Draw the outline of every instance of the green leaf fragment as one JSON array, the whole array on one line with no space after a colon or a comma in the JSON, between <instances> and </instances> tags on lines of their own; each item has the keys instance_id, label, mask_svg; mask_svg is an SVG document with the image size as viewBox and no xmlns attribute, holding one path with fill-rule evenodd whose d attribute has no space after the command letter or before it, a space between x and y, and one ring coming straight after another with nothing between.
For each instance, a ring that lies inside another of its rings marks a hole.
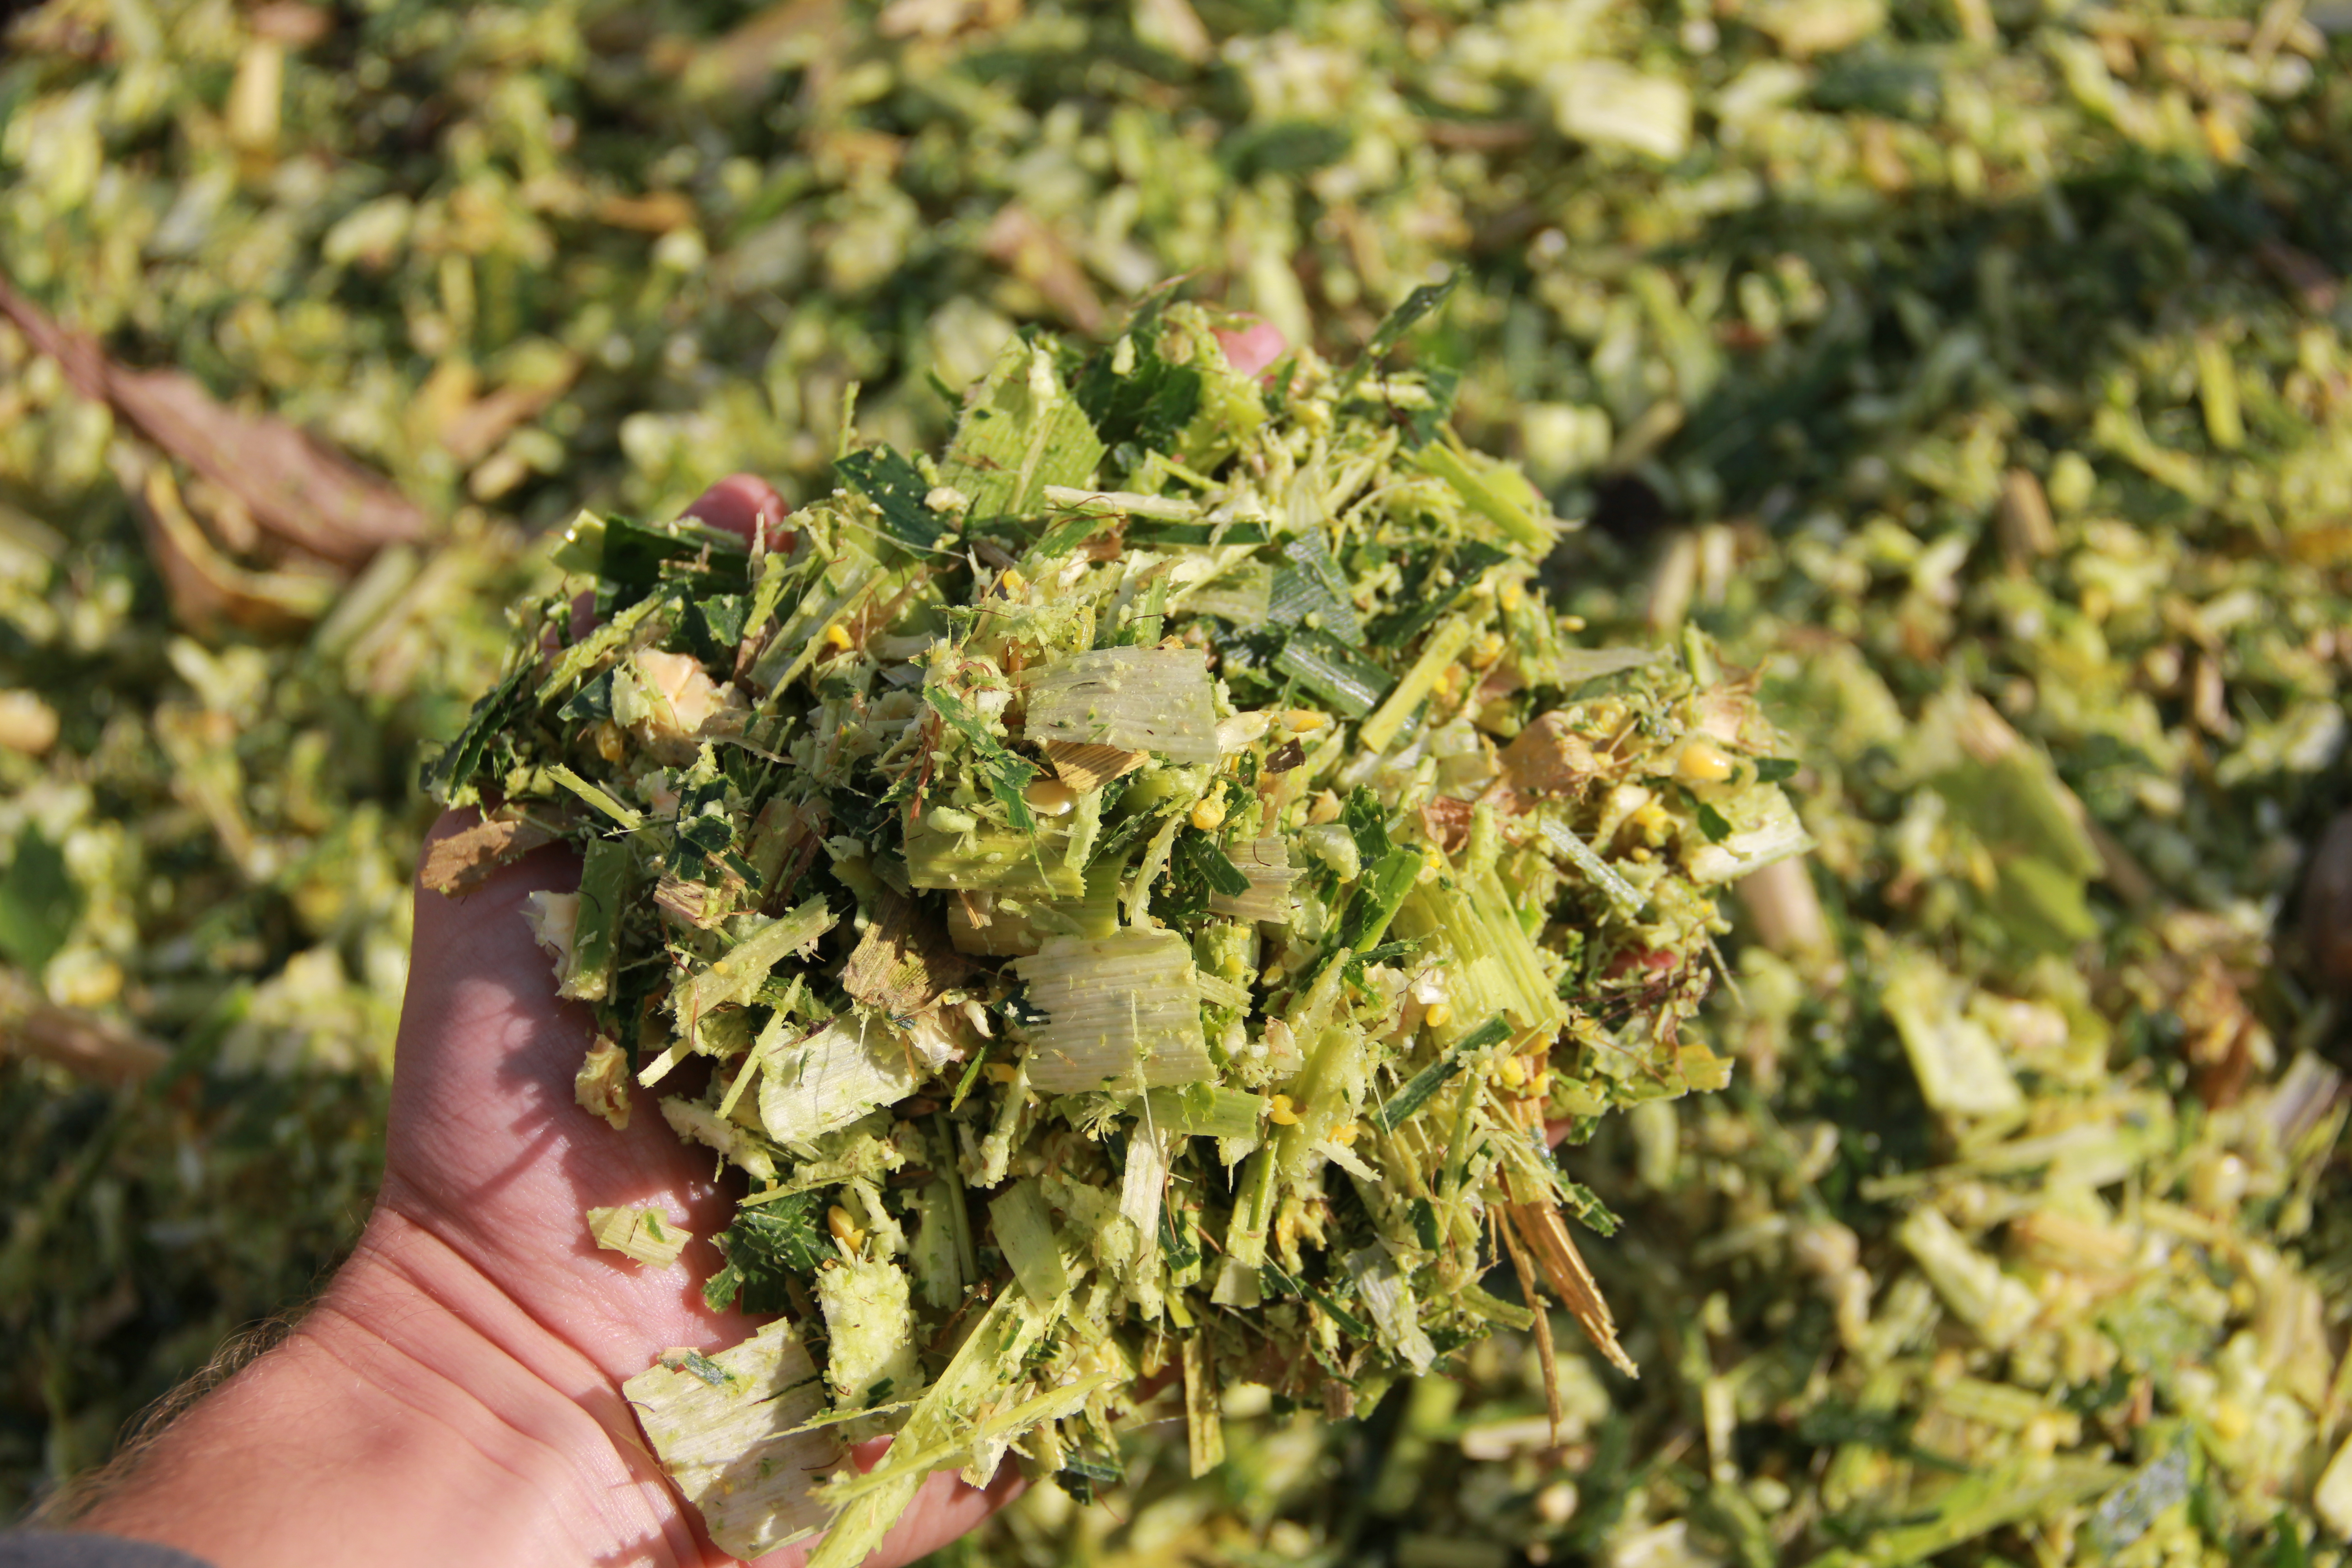
<instances>
[{"instance_id":1,"label":"green leaf fragment","mask_svg":"<svg viewBox=\"0 0 2352 1568\"><path fill-rule=\"evenodd\" d=\"M1440 282L1417 286L1381 321L1368 342L1365 351L1341 380L1340 395L1344 398L1360 384L1362 377L1387 357L1419 321L1441 307L1450 297L1460 282L1461 273L1453 270Z\"/></svg>"},{"instance_id":2,"label":"green leaf fragment","mask_svg":"<svg viewBox=\"0 0 2352 1568\"><path fill-rule=\"evenodd\" d=\"M936 544L943 531L940 518L926 502L929 489L913 463L887 445L880 445L838 458L833 468L842 482L868 498L880 512L887 531L897 542L915 550L928 550Z\"/></svg>"},{"instance_id":3,"label":"green leaf fragment","mask_svg":"<svg viewBox=\"0 0 2352 1568\"><path fill-rule=\"evenodd\" d=\"M1336 638L1317 629L1301 626L1283 638L1271 661L1273 669L1300 684L1345 718L1359 718L1369 713L1396 682L1378 665L1352 653Z\"/></svg>"},{"instance_id":4,"label":"green leaf fragment","mask_svg":"<svg viewBox=\"0 0 2352 1568\"><path fill-rule=\"evenodd\" d=\"M0 954L36 973L68 940L87 902L80 885L71 875L62 851L43 834L37 823L28 821L18 830L12 858L5 874L0 874Z\"/></svg>"},{"instance_id":5,"label":"green leaf fragment","mask_svg":"<svg viewBox=\"0 0 2352 1568\"><path fill-rule=\"evenodd\" d=\"M1570 828L1554 822L1545 822L1542 830L1546 839L1607 899L1620 917L1629 919L1638 915L1647 902L1647 899Z\"/></svg>"},{"instance_id":6,"label":"green leaf fragment","mask_svg":"<svg viewBox=\"0 0 2352 1568\"><path fill-rule=\"evenodd\" d=\"M1392 1097L1372 1112L1371 1121L1383 1131L1391 1131L1420 1112L1445 1084L1461 1072L1473 1055L1500 1043L1510 1036L1509 1025L1498 1015L1465 1035L1437 1059L1421 1069Z\"/></svg>"},{"instance_id":7,"label":"green leaf fragment","mask_svg":"<svg viewBox=\"0 0 2352 1568\"><path fill-rule=\"evenodd\" d=\"M788 1278L811 1279L835 1251L824 1230L824 1197L821 1191L782 1194L765 1202L755 1199L740 1209L728 1229L713 1239L727 1259L726 1268L705 1287L705 1302L714 1310L726 1310L740 1297L743 1310L758 1313L783 1312L793 1305Z\"/></svg>"}]
</instances>

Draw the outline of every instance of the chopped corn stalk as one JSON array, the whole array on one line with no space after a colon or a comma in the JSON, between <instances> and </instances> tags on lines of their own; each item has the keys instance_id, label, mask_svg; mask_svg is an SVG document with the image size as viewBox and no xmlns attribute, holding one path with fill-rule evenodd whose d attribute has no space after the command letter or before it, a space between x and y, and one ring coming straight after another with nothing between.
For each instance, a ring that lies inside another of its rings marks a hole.
<instances>
[{"instance_id":1,"label":"chopped corn stalk","mask_svg":"<svg viewBox=\"0 0 2352 1568\"><path fill-rule=\"evenodd\" d=\"M591 1207L585 1214L591 1235L601 1248L618 1252L642 1264L665 1268L675 1263L686 1246L694 1239L692 1232L664 1217L660 1211L651 1208Z\"/></svg>"},{"instance_id":2,"label":"chopped corn stalk","mask_svg":"<svg viewBox=\"0 0 2352 1568\"><path fill-rule=\"evenodd\" d=\"M1031 1027L1030 1082L1047 1093L1133 1089L1207 1080L1215 1073L1201 1029L1199 992L1189 947L1173 932L1129 931L1101 939L1055 939L1013 966L1029 986L1029 1001L1045 1015L1045 1021Z\"/></svg>"}]
</instances>

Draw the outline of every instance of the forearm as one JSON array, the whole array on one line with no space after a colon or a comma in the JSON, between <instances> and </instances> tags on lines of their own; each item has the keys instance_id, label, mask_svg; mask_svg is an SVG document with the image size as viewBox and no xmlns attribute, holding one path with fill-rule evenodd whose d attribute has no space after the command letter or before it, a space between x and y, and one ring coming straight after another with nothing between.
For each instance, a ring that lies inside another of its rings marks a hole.
<instances>
[{"instance_id":1,"label":"forearm","mask_svg":"<svg viewBox=\"0 0 2352 1568\"><path fill-rule=\"evenodd\" d=\"M489 1287L447 1247L410 1223L381 1212L353 1258L299 1329L175 1423L82 1521L88 1527L179 1546L226 1568L331 1563L602 1563L699 1564L703 1556L671 1492L631 1437L627 1409L608 1378Z\"/></svg>"}]
</instances>

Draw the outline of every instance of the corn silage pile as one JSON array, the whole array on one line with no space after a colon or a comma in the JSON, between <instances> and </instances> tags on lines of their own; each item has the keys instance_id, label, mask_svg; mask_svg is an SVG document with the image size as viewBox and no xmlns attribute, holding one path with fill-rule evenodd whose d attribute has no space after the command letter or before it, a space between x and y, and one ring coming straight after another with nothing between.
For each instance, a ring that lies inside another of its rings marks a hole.
<instances>
[{"instance_id":1,"label":"corn silage pile","mask_svg":"<svg viewBox=\"0 0 2352 1568\"><path fill-rule=\"evenodd\" d=\"M466 548L395 553L361 592L345 566L302 572L183 457L162 485L140 429L2 328L5 894L49 935L5 938L12 1020L137 1029L186 1062L163 1089L124 1098L43 1061L9 1063L4 1318L30 1348L0 1384L0 1486L13 1504L94 1463L124 1420L238 1323L299 1294L362 1214L409 854L428 812L409 790L418 735L454 735L504 638L501 520L555 528L583 506L667 518L711 474L751 468L800 501L828 494L846 384L866 439L938 451L961 395L1022 323L1106 342L1136 293L1175 273L1350 363L1388 307L1450 267L1464 284L1415 348L1462 374L1453 421L1472 447L1515 457L1574 533L1545 575L1590 646L1671 646L1696 624L1790 733L1817 921L1791 885L1740 901L1721 948L1741 980L1681 1029L1734 1065L1730 1093L1605 1118L1564 1167L1627 1225L1587 1255L1643 1379L1587 1368L1562 1318L1557 1446L1532 1338L1507 1326L1346 1425L1241 1380L1221 1400L1229 1463L1193 1480L1180 1427L1129 1435L1095 1510L1039 1486L962 1559L1045 1565L1073 1559L1755 1563L1852 1551L1877 1562L2285 1561L2339 1551L2352 1513L2319 1485L2347 1434L2336 1014L2305 962L2295 894L2343 784L2347 234L2352 95L2334 5L1723 4L1679 7L1136 5L257 6L71 2L28 12L9 35L0 258L20 291L131 366L181 366L233 405L298 422L388 474ZM174 607L189 559L260 631Z\"/></svg>"}]
</instances>

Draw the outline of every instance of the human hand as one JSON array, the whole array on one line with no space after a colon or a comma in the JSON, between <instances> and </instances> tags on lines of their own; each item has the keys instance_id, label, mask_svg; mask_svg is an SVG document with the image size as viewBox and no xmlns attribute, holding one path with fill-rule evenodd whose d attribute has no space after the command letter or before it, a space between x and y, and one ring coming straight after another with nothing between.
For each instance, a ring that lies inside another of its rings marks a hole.
<instances>
[{"instance_id":1,"label":"human hand","mask_svg":"<svg viewBox=\"0 0 2352 1568\"><path fill-rule=\"evenodd\" d=\"M733 1561L716 1550L645 1449L618 1385L673 1346L716 1352L749 1337L755 1321L704 1308L698 1284L719 1262L708 1239L697 1239L670 1268L649 1268L593 1246L582 1215L588 1206L654 1206L706 1237L725 1226L732 1206L708 1154L679 1142L647 1092L635 1089L628 1130L619 1133L575 1103L572 1079L591 1037L585 1009L555 999L551 970L520 912L529 892L576 887L577 858L551 846L500 869L462 900L420 889L379 1203L353 1255L293 1334L176 1424L81 1523L181 1547L226 1568L298 1563L644 1563L679 1568ZM1019 1489L1012 1469L984 1493L944 1474L932 1478L872 1562L896 1565L954 1539ZM747 534L784 510L763 482L736 475L688 509L707 521ZM451 814L433 830L436 840L469 825L472 814ZM805 1558L806 1543L761 1560L783 1568Z\"/></svg>"}]
</instances>

